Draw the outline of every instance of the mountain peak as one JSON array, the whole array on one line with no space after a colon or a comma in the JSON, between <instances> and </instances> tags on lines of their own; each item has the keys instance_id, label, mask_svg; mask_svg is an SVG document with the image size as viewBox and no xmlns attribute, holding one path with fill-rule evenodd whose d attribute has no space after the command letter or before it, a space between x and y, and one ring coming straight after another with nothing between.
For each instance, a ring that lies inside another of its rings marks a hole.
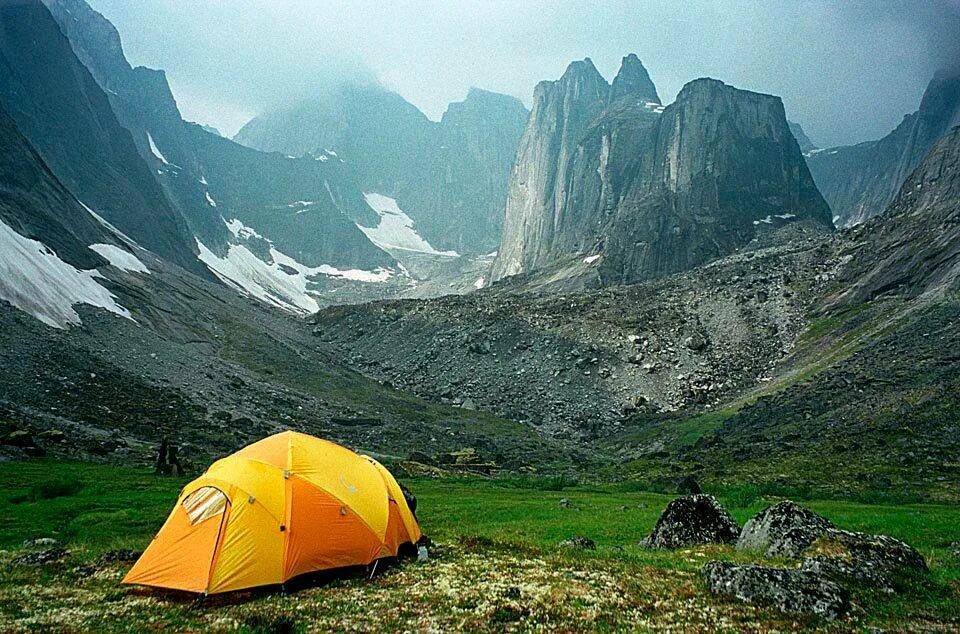
<instances>
[{"instance_id":1,"label":"mountain peak","mask_svg":"<svg viewBox=\"0 0 960 634\"><path fill-rule=\"evenodd\" d=\"M566 81L599 80L606 84L606 81L599 72L592 61L590 57L586 57L582 60L576 60L570 63L559 81Z\"/></svg>"},{"instance_id":2,"label":"mountain peak","mask_svg":"<svg viewBox=\"0 0 960 634\"><path fill-rule=\"evenodd\" d=\"M612 100L628 94L635 95L646 100L661 103L655 87L646 69L636 54L630 53L622 59L621 67L612 84Z\"/></svg>"}]
</instances>

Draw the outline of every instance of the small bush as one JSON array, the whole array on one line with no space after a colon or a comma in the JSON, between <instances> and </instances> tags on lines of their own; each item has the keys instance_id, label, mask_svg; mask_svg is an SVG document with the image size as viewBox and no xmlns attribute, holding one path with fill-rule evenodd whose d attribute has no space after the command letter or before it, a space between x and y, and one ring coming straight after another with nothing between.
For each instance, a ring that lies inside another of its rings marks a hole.
<instances>
[{"instance_id":1,"label":"small bush","mask_svg":"<svg viewBox=\"0 0 960 634\"><path fill-rule=\"evenodd\" d=\"M33 502L71 496L75 495L83 489L83 484L76 480L52 480L35 483L31 486L25 494L21 494L10 498L11 502L17 504L27 502Z\"/></svg>"},{"instance_id":2,"label":"small bush","mask_svg":"<svg viewBox=\"0 0 960 634\"><path fill-rule=\"evenodd\" d=\"M544 491L561 491L566 488L578 486L579 482L576 478L568 475L548 476L515 475L499 478L498 483L506 487L521 489L528 489Z\"/></svg>"}]
</instances>

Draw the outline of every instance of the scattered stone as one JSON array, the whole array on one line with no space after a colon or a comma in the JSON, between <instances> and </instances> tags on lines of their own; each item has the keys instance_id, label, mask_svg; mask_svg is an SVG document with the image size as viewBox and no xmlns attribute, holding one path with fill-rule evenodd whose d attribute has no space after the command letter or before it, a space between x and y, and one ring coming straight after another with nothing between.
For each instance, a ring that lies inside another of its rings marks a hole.
<instances>
[{"instance_id":1,"label":"scattered stone","mask_svg":"<svg viewBox=\"0 0 960 634\"><path fill-rule=\"evenodd\" d=\"M59 547L55 547L38 551L28 553L15 557L11 562L12 565L25 566L39 566L62 561L70 556L70 551Z\"/></svg>"},{"instance_id":2,"label":"scattered stone","mask_svg":"<svg viewBox=\"0 0 960 634\"><path fill-rule=\"evenodd\" d=\"M683 345L689 349L696 352L704 350L707 346L707 341L704 335L700 332L696 332L684 340Z\"/></svg>"},{"instance_id":3,"label":"scattered stone","mask_svg":"<svg viewBox=\"0 0 960 634\"><path fill-rule=\"evenodd\" d=\"M59 545L59 543L56 539L48 537L38 538L25 540L21 545L25 548L51 547Z\"/></svg>"},{"instance_id":4,"label":"scattered stone","mask_svg":"<svg viewBox=\"0 0 960 634\"><path fill-rule=\"evenodd\" d=\"M773 568L756 565L737 565L729 562L711 561L702 568L701 575L711 593L731 595L742 601L770 605L782 611L815 614L827 619L835 619L850 610L850 593L846 588L815 573L802 570Z\"/></svg>"},{"instance_id":5,"label":"scattered stone","mask_svg":"<svg viewBox=\"0 0 960 634\"><path fill-rule=\"evenodd\" d=\"M100 562L105 564L119 562L133 562L140 558L142 551L126 549L118 549L105 552L100 558Z\"/></svg>"},{"instance_id":6,"label":"scattered stone","mask_svg":"<svg viewBox=\"0 0 960 634\"><path fill-rule=\"evenodd\" d=\"M694 494L675 499L669 503L657 522L652 532L640 543L643 547L657 549L674 549L698 544L719 543L733 543L740 535L740 527L730 515L713 496L704 494Z\"/></svg>"},{"instance_id":7,"label":"scattered stone","mask_svg":"<svg viewBox=\"0 0 960 634\"><path fill-rule=\"evenodd\" d=\"M566 498L561 498L563 499L559 500L559 504L561 507L568 508L572 507L572 502L570 499Z\"/></svg>"},{"instance_id":8,"label":"scattered stone","mask_svg":"<svg viewBox=\"0 0 960 634\"><path fill-rule=\"evenodd\" d=\"M833 523L819 515L791 501L787 500L768 507L756 515L745 524L736 545L737 550L760 553L768 557L785 557L796 558L817 539L834 527Z\"/></svg>"},{"instance_id":9,"label":"scattered stone","mask_svg":"<svg viewBox=\"0 0 960 634\"><path fill-rule=\"evenodd\" d=\"M575 536L561 542L559 546L563 547L581 550L596 550L596 543L591 539L585 536Z\"/></svg>"}]
</instances>

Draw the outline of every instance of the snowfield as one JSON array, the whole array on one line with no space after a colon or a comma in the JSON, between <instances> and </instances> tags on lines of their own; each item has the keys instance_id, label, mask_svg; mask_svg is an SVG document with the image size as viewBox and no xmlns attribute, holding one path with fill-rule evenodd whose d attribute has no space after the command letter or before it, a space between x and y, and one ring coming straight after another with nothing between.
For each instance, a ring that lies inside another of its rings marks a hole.
<instances>
[{"instance_id":1,"label":"snowfield","mask_svg":"<svg viewBox=\"0 0 960 634\"><path fill-rule=\"evenodd\" d=\"M108 244L93 244L88 247L105 258L113 266L124 271L148 274L150 273L149 269L135 256L131 253L117 246Z\"/></svg>"},{"instance_id":2,"label":"snowfield","mask_svg":"<svg viewBox=\"0 0 960 634\"><path fill-rule=\"evenodd\" d=\"M371 228L357 224L358 228L376 245L382 249L396 256L392 251L409 251L445 257L460 257L456 251L439 251L427 242L414 228L414 222L398 205L395 199L376 193L364 193L364 197L367 203L379 216L378 226Z\"/></svg>"},{"instance_id":3,"label":"snowfield","mask_svg":"<svg viewBox=\"0 0 960 634\"><path fill-rule=\"evenodd\" d=\"M103 308L119 316L133 320L129 311L117 303L115 296L95 280L103 277L95 270L80 270L65 262L42 243L22 236L0 220L0 298L50 326L58 328L81 324L81 319L72 306L82 303Z\"/></svg>"}]
</instances>

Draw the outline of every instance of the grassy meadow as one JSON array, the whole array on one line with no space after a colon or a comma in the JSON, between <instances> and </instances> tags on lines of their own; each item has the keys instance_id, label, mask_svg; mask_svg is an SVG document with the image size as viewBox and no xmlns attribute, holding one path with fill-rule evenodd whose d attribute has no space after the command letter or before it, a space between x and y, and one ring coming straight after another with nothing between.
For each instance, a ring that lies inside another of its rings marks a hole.
<instances>
[{"instance_id":1,"label":"grassy meadow","mask_svg":"<svg viewBox=\"0 0 960 634\"><path fill-rule=\"evenodd\" d=\"M158 478L145 471L96 465L42 460L0 463L0 631L136 631L173 628L210 631L450 630L526 631L544 628L556 631L602 630L767 631L822 627L838 631L855 631L874 626L897 630L960 629L960 561L955 551L960 540L960 508L928 504L884 505L806 499L803 503L846 529L888 534L911 543L923 552L932 571L927 579L904 579L897 595L856 594L853 614L830 624L806 617L795 617L707 594L697 573L708 559L757 560L727 547L712 546L669 552L646 551L637 546L672 496L635 491L626 485L589 486L549 479L403 479L419 498L418 514L423 530L436 542L428 562L405 561L368 580L362 571L332 576L285 593L272 589L205 598L119 585L128 563L102 562L102 554L115 549L142 549L161 525L186 479ZM24 539L54 537L72 554L60 563L36 567L13 565L10 560L24 553ZM731 489L718 495L741 524L772 501ZM559 543L579 534L596 541L596 550L580 552Z\"/></svg>"}]
</instances>

